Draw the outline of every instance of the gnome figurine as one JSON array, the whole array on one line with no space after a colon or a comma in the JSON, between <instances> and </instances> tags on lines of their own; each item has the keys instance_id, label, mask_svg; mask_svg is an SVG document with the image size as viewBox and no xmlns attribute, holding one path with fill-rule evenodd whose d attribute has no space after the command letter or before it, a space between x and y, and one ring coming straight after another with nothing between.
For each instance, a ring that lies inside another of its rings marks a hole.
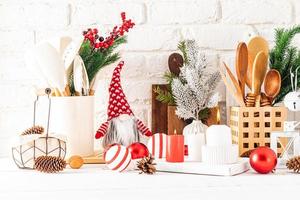
<instances>
[{"instance_id":1,"label":"gnome figurine","mask_svg":"<svg viewBox=\"0 0 300 200\"><path fill-rule=\"evenodd\" d=\"M95 138L98 139L103 137L102 145L105 149L109 145L115 143L122 144L120 145L128 146L133 143L140 141L140 134L148 136L152 135L151 131L143 124L143 122L136 118L131 110L121 86L120 77L120 73L124 63L122 60L114 70L109 88L109 101L107 115L108 113L108 120L102 124L99 128L96 133Z\"/></svg>"}]
</instances>

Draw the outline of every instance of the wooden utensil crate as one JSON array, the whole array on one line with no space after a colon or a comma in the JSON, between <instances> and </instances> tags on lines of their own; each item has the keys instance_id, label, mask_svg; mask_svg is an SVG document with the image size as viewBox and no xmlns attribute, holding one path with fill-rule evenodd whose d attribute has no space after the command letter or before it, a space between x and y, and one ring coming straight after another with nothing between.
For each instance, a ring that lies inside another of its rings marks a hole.
<instances>
[{"instance_id":1,"label":"wooden utensil crate","mask_svg":"<svg viewBox=\"0 0 300 200\"><path fill-rule=\"evenodd\" d=\"M245 152L260 146L270 146L270 135L272 131L282 131L284 122L287 118L287 111L286 107L231 107L230 112L230 125L232 132L232 139L234 143L239 145L239 153L240 155ZM280 148L278 152L280 153Z\"/></svg>"}]
</instances>

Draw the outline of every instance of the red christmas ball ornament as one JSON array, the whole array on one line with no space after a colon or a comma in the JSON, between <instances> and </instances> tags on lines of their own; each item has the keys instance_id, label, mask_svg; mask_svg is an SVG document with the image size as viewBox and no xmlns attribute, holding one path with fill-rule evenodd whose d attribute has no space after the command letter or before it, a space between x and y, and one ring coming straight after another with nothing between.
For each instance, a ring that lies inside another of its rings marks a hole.
<instances>
[{"instance_id":1,"label":"red christmas ball ornament","mask_svg":"<svg viewBox=\"0 0 300 200\"><path fill-rule=\"evenodd\" d=\"M148 156L149 154L148 148L143 143L137 142L132 144L128 147L128 148L131 153L131 157L133 160L136 159L140 159Z\"/></svg>"},{"instance_id":2,"label":"red christmas ball ornament","mask_svg":"<svg viewBox=\"0 0 300 200\"><path fill-rule=\"evenodd\" d=\"M262 174L266 174L272 171L273 171L276 166L277 162L277 157L274 151L268 147L259 147L252 151L249 158L251 167L257 172Z\"/></svg>"}]
</instances>

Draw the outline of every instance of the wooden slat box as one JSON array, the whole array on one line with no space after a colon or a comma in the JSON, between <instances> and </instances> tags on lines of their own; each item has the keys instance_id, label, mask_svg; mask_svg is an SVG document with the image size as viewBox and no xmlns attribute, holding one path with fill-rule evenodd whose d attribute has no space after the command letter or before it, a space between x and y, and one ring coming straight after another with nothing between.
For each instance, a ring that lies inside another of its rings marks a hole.
<instances>
[{"instance_id":1,"label":"wooden slat box","mask_svg":"<svg viewBox=\"0 0 300 200\"><path fill-rule=\"evenodd\" d=\"M282 131L283 129L284 122L287 118L287 111L286 107L231 107L230 112L230 125L232 132L232 139L234 143L239 145L239 153L240 155L247 151L255 148L261 146L270 146L270 135L272 131ZM278 151L280 154L280 149Z\"/></svg>"}]
</instances>

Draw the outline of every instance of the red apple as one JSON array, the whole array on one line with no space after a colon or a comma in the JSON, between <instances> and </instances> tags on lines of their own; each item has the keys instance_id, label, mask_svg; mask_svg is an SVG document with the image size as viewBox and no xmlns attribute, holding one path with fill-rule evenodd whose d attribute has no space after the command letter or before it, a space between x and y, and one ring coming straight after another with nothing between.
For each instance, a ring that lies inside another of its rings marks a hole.
<instances>
[{"instance_id":1,"label":"red apple","mask_svg":"<svg viewBox=\"0 0 300 200\"><path fill-rule=\"evenodd\" d=\"M138 159L143 158L149 156L149 151L147 147L143 143L137 142L132 144L128 147L128 148L131 154L131 158L134 159Z\"/></svg>"}]
</instances>

